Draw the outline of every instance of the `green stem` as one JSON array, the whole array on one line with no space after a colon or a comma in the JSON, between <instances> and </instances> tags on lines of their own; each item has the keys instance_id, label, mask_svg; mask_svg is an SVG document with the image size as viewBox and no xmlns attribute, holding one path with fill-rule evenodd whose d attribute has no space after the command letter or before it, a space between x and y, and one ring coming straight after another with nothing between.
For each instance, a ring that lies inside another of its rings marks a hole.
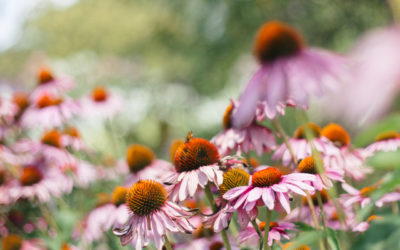
<instances>
[{"instance_id":1,"label":"green stem","mask_svg":"<svg viewBox=\"0 0 400 250\"><path fill-rule=\"evenodd\" d=\"M262 249L263 245L263 236L262 232L254 219L253 221L252 219L251 223L253 226L253 227L257 233L259 237L259 249Z\"/></svg>"},{"instance_id":2,"label":"green stem","mask_svg":"<svg viewBox=\"0 0 400 250\"><path fill-rule=\"evenodd\" d=\"M306 198L308 205L310 208L312 216L315 226L316 231L320 232L320 227L317 216L315 210L315 209L310 193L307 191L305 191L307 195ZM320 237L319 240L319 246L321 250L325 250L325 247L323 242Z\"/></svg>"},{"instance_id":3,"label":"green stem","mask_svg":"<svg viewBox=\"0 0 400 250\"><path fill-rule=\"evenodd\" d=\"M164 242L165 240L164 245L165 246L167 250L172 250L172 247L170 241L169 241L167 236L165 234L164 237Z\"/></svg>"},{"instance_id":4,"label":"green stem","mask_svg":"<svg viewBox=\"0 0 400 250\"><path fill-rule=\"evenodd\" d=\"M325 216L323 208L323 204L320 192L319 190L316 190L316 195L319 207L320 213L320 218L322 222L323 229L325 232L325 238L324 236L326 246L328 245L327 238L326 239L327 233L327 227L326 223Z\"/></svg>"},{"instance_id":5,"label":"green stem","mask_svg":"<svg viewBox=\"0 0 400 250\"><path fill-rule=\"evenodd\" d=\"M270 250L270 248L268 244L268 239L270 227L271 215L271 211L266 207L265 206L266 215L266 219L264 231L264 238L263 242L264 246L264 250Z\"/></svg>"},{"instance_id":6,"label":"green stem","mask_svg":"<svg viewBox=\"0 0 400 250\"><path fill-rule=\"evenodd\" d=\"M288 149L290 154L292 158L292 160L294 164L294 166L298 166L297 159L296 155L295 155L290 143L288 137L284 131L282 127L277 119L273 119L272 122L273 125L282 139Z\"/></svg>"},{"instance_id":7,"label":"green stem","mask_svg":"<svg viewBox=\"0 0 400 250\"><path fill-rule=\"evenodd\" d=\"M216 212L217 209L215 204L213 195L208 184L207 184L204 190L206 196L209 202L211 207L212 207L213 212ZM231 248L227 234L226 230L224 228L220 233L224 243L226 250L231 250Z\"/></svg>"}]
</instances>

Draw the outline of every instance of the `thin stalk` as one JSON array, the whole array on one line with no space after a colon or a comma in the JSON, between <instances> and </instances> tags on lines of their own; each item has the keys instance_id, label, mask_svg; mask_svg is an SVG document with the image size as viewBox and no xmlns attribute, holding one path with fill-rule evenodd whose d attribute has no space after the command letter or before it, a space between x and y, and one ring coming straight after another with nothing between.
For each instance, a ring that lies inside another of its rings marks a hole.
<instances>
[{"instance_id":1,"label":"thin stalk","mask_svg":"<svg viewBox=\"0 0 400 250\"><path fill-rule=\"evenodd\" d=\"M296 155L295 155L290 143L288 137L281 126L278 120L277 119L273 119L272 122L273 126L274 126L278 133L281 137L283 141L287 147L292 158L292 160L294 164L294 166L298 166L297 159Z\"/></svg>"},{"instance_id":2,"label":"thin stalk","mask_svg":"<svg viewBox=\"0 0 400 250\"><path fill-rule=\"evenodd\" d=\"M317 231L320 231L320 227L317 216L315 210L315 209L310 193L306 190L305 189L306 194L306 198L308 205L310 208L312 216L314 223L314 225ZM321 238L319 240L319 245L321 250L325 250L325 247L323 242Z\"/></svg>"},{"instance_id":3,"label":"thin stalk","mask_svg":"<svg viewBox=\"0 0 400 250\"><path fill-rule=\"evenodd\" d=\"M213 195L210 189L209 185L206 185L205 190L204 188L205 194L209 202L211 207L212 207L213 212L216 212L217 209L215 204ZM231 250L231 248L227 234L226 229L223 229L220 233L224 243L226 250Z\"/></svg>"},{"instance_id":4,"label":"thin stalk","mask_svg":"<svg viewBox=\"0 0 400 250\"><path fill-rule=\"evenodd\" d=\"M259 248L262 249L263 245L263 236L262 232L254 219L253 221L252 219L251 223L253 227L257 233L259 237Z\"/></svg>"},{"instance_id":5,"label":"thin stalk","mask_svg":"<svg viewBox=\"0 0 400 250\"><path fill-rule=\"evenodd\" d=\"M327 237L326 239L327 233L327 227L326 223L325 216L323 208L323 204L320 192L319 190L316 190L316 195L319 207L320 213L320 218L322 222L323 229L325 233L325 237L324 238L326 246L328 246Z\"/></svg>"},{"instance_id":6,"label":"thin stalk","mask_svg":"<svg viewBox=\"0 0 400 250\"><path fill-rule=\"evenodd\" d=\"M266 207L265 206L266 215L266 219L264 231L264 243L263 241L264 246L264 250L270 250L270 248L268 244L268 240L270 227L271 215L271 211Z\"/></svg>"},{"instance_id":7,"label":"thin stalk","mask_svg":"<svg viewBox=\"0 0 400 250\"><path fill-rule=\"evenodd\" d=\"M392 211L394 215L398 215L399 213L399 207L397 202L392 202Z\"/></svg>"},{"instance_id":8,"label":"thin stalk","mask_svg":"<svg viewBox=\"0 0 400 250\"><path fill-rule=\"evenodd\" d=\"M172 250L172 247L170 242L167 236L165 234L164 237L164 242L165 240L164 245L165 246L167 250Z\"/></svg>"}]
</instances>

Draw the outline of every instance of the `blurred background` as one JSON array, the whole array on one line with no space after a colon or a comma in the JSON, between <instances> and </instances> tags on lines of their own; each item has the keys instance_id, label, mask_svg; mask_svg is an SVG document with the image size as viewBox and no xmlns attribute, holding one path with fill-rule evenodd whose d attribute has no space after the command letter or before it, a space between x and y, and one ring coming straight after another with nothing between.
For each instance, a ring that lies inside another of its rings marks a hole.
<instances>
[{"instance_id":1,"label":"blurred background","mask_svg":"<svg viewBox=\"0 0 400 250\"><path fill-rule=\"evenodd\" d=\"M202 0L184 1L142 0L0 0L0 85L4 94L13 89L31 89L36 83L37 68L44 65L52 68L55 74L73 76L79 87L70 94L76 97L87 95L95 85L104 85L125 99L125 111L111 121L118 145L118 154L123 155L126 143L139 142L147 145L164 156L173 138L184 137L189 130L200 136L209 139L221 129L221 118L230 98L237 98L257 65L251 54L252 41L256 31L263 22L276 19L289 23L302 32L308 44L344 53L348 52L363 33L376 27L387 26L393 20L390 4L380 0L278 0L256 1L244 0L224 1ZM106 151L110 146L109 137L104 136L104 125L94 121L77 121L84 128L83 135L95 148Z\"/></svg>"}]
</instances>

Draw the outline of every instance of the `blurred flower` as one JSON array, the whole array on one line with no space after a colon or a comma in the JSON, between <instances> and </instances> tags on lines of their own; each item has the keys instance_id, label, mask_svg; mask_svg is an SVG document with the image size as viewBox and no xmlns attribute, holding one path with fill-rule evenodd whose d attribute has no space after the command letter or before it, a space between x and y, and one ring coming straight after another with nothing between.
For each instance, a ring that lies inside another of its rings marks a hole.
<instances>
[{"instance_id":1,"label":"blurred flower","mask_svg":"<svg viewBox=\"0 0 400 250\"><path fill-rule=\"evenodd\" d=\"M5 250L40 250L44 247L41 241L37 239L23 240L20 236L13 234L8 235L2 238L2 249Z\"/></svg>"},{"instance_id":2,"label":"blurred flower","mask_svg":"<svg viewBox=\"0 0 400 250\"><path fill-rule=\"evenodd\" d=\"M326 138L321 135L321 128L313 123L308 123L303 125L296 129L293 138L289 138L289 142L294 154L298 160L303 159L308 156L311 156L312 152L312 146L316 147L316 150L320 152L324 155L329 154L334 154L338 152L338 149ZM282 143L275 151L272 156L272 160L281 160L284 166L289 166L296 167L293 161L292 156L286 144ZM312 141L308 141L306 137L306 130L309 130L313 137Z\"/></svg>"},{"instance_id":3,"label":"blurred flower","mask_svg":"<svg viewBox=\"0 0 400 250\"><path fill-rule=\"evenodd\" d=\"M264 205L270 210L275 209L275 203L280 203L287 213L290 213L289 194L292 192L303 196L307 195L303 190L313 191L315 188L305 183L309 181L315 181L315 176L310 174L298 173L294 173L286 175L282 175L279 170L273 167L269 167L253 173L249 186L236 187L226 192L223 196L224 199L228 200L235 209L242 207L247 211L251 211L254 207Z\"/></svg>"},{"instance_id":4,"label":"blurred flower","mask_svg":"<svg viewBox=\"0 0 400 250\"><path fill-rule=\"evenodd\" d=\"M295 230L295 225L291 223L285 222L270 222L269 232L268 237L268 245L272 247L273 241L280 241L282 237L288 240L291 239L287 233L288 230ZM245 230L238 233L238 240L240 244L246 243L255 247L259 244L260 237L254 228L250 223ZM265 222L260 222L258 226L263 233L265 229Z\"/></svg>"},{"instance_id":5,"label":"blurred flower","mask_svg":"<svg viewBox=\"0 0 400 250\"><path fill-rule=\"evenodd\" d=\"M364 153L364 157L369 157L375 154L376 152L381 151L385 152L392 151L397 151L397 150L400 146L400 136L398 132L394 131L388 131L380 134L376 137L376 141L365 148Z\"/></svg>"},{"instance_id":6,"label":"blurred flower","mask_svg":"<svg viewBox=\"0 0 400 250\"><path fill-rule=\"evenodd\" d=\"M233 122L235 126L241 128L246 126L251 123L254 118L258 103L264 101L267 109L264 113L272 120L281 109L281 106L294 105L303 108L307 108L309 95L322 95L325 89L335 87L338 81L346 75L345 62L344 58L330 52L306 47L300 34L288 25L275 21L271 21L263 25L260 29L256 37L254 48L254 53L259 62L261 67L253 76L246 87L239 100L239 105L237 111L233 113Z\"/></svg>"},{"instance_id":7,"label":"blurred flower","mask_svg":"<svg viewBox=\"0 0 400 250\"><path fill-rule=\"evenodd\" d=\"M99 240L103 234L105 232L111 229L115 225L120 225L124 224L128 221L129 217L129 211L126 205L126 200L125 198L128 191L129 190L125 187L120 186L115 188L110 201L105 204L98 207L91 211L88 216L86 220L86 224L83 235L83 239L87 242L91 242Z\"/></svg>"},{"instance_id":8,"label":"blurred flower","mask_svg":"<svg viewBox=\"0 0 400 250\"><path fill-rule=\"evenodd\" d=\"M232 127L231 116L235 105L233 101L228 107L224 115L223 122L224 131L215 136L211 141L218 149L221 155L229 155L233 151L239 153L243 152L247 154L250 150L254 150L260 157L263 152L268 152L276 146L275 138L272 133L270 129L261 125L256 124L256 122L251 123L249 126L239 129Z\"/></svg>"},{"instance_id":9,"label":"blurred flower","mask_svg":"<svg viewBox=\"0 0 400 250\"><path fill-rule=\"evenodd\" d=\"M364 179L368 173L372 173L372 169L365 165L365 158L364 154L363 149L351 149L351 139L349 135L345 129L339 125L334 123L326 125L322 131L322 136L327 138L339 149L338 153L324 155L323 162L324 160L324 165L328 168L343 170L347 176L353 179L358 181Z\"/></svg>"},{"instance_id":10,"label":"blurred flower","mask_svg":"<svg viewBox=\"0 0 400 250\"><path fill-rule=\"evenodd\" d=\"M164 242L164 237L168 231L174 232L191 233L195 228L188 222L187 217L191 216L193 213L167 200L168 194L164 187L158 182L151 180L141 180L130 187L126 197L126 203L130 212L130 217L128 221L125 225L115 226L113 230L114 234L120 238L122 245L126 245L132 241L137 250L149 244L148 238L153 238L157 249L161 249Z\"/></svg>"},{"instance_id":11,"label":"blurred flower","mask_svg":"<svg viewBox=\"0 0 400 250\"><path fill-rule=\"evenodd\" d=\"M101 86L97 86L91 92L90 96L86 97L82 100L82 106L84 109L84 114L88 116L95 116L103 118L111 118L122 110L123 106L123 99L119 96L115 94L109 92L105 87Z\"/></svg>"}]
</instances>

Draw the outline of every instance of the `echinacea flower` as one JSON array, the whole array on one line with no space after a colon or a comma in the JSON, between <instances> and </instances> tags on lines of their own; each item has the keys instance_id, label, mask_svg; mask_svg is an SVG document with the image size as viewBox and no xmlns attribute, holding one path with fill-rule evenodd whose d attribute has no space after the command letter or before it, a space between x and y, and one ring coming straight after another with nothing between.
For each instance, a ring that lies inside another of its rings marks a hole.
<instances>
[{"instance_id":1,"label":"echinacea flower","mask_svg":"<svg viewBox=\"0 0 400 250\"><path fill-rule=\"evenodd\" d=\"M294 173L286 175L282 175L279 170L273 167L269 167L256 172L251 176L250 185L233 188L223 195L223 198L229 201L236 210L241 207L250 212L255 206L266 206L269 210L273 210L277 206L281 205L288 214L291 210L289 200L289 195L291 192L304 196L307 194L303 190L312 191L315 189L306 182L315 182L316 177L310 174L298 173Z\"/></svg>"},{"instance_id":2,"label":"echinacea flower","mask_svg":"<svg viewBox=\"0 0 400 250\"><path fill-rule=\"evenodd\" d=\"M306 245L300 245L296 247L294 247L296 243L297 242L289 242L285 244L284 244L282 248L284 250L311 250L311 248Z\"/></svg>"},{"instance_id":3,"label":"echinacea flower","mask_svg":"<svg viewBox=\"0 0 400 250\"><path fill-rule=\"evenodd\" d=\"M331 123L324 127L321 133L324 137L328 138L339 150L339 152L334 154L326 154L323 156L323 160L326 167L336 169L344 170L346 176L358 181L364 179L368 173L372 173L372 169L365 165L365 157L362 149L351 149L351 139L349 135L345 129L341 126L335 123Z\"/></svg>"},{"instance_id":4,"label":"echinacea flower","mask_svg":"<svg viewBox=\"0 0 400 250\"><path fill-rule=\"evenodd\" d=\"M375 142L371 144L367 147L364 150L364 156L369 157L373 155L377 152L380 151L384 152L395 151L400 147L400 136L398 132L394 131L388 131L380 134L375 138Z\"/></svg>"},{"instance_id":5,"label":"echinacea flower","mask_svg":"<svg viewBox=\"0 0 400 250\"><path fill-rule=\"evenodd\" d=\"M219 187L219 196L215 203L221 208L214 214L205 216L204 223L207 227L213 228L214 232L220 232L228 227L233 215L233 213L237 211L238 217L238 222L241 228L247 226L248 222L255 219L257 215L257 209L256 207L250 211L245 211L243 208L235 209L222 197L228 191L236 187L245 186L249 186L250 174L242 169L238 168L231 168L223 174L223 183Z\"/></svg>"},{"instance_id":6,"label":"echinacea flower","mask_svg":"<svg viewBox=\"0 0 400 250\"><path fill-rule=\"evenodd\" d=\"M379 187L380 183L375 184L375 185L363 187L361 190L358 190L346 183L343 183L342 185L343 189L349 194L343 194L344 204L346 206L350 206L355 203L359 204L362 208L366 206L368 204L372 202L371 197L370 197L372 193L373 192ZM380 207L387 203L395 202L400 201L400 193L398 192L389 192L384 195L377 200L375 202L375 206Z\"/></svg>"},{"instance_id":7,"label":"echinacea flower","mask_svg":"<svg viewBox=\"0 0 400 250\"><path fill-rule=\"evenodd\" d=\"M105 87L101 86L96 86L92 91L90 95L82 100L82 105L84 108L84 114L88 116L96 116L102 118L111 118L122 110L123 106L123 99L119 96L115 94L108 91Z\"/></svg>"},{"instance_id":8,"label":"echinacea flower","mask_svg":"<svg viewBox=\"0 0 400 250\"><path fill-rule=\"evenodd\" d=\"M383 217L374 215L372 215L368 217L367 220L360 223L354 227L352 231L355 232L363 232L367 231L370 226L371 222L376 220L380 220L384 219Z\"/></svg>"},{"instance_id":9,"label":"echinacea flower","mask_svg":"<svg viewBox=\"0 0 400 250\"><path fill-rule=\"evenodd\" d=\"M41 241L35 239L25 240L21 237L15 234L10 234L2 238L2 249L5 250L39 250L43 249L44 245Z\"/></svg>"},{"instance_id":10,"label":"echinacea flower","mask_svg":"<svg viewBox=\"0 0 400 250\"><path fill-rule=\"evenodd\" d=\"M52 73L49 68L45 67L42 67L38 72L37 78L38 80L38 84L34 90L31 94L30 97L33 102L37 101L43 93L48 93L56 95L60 95L64 93L66 91L71 89L75 87L75 83L71 78L67 77L55 77Z\"/></svg>"},{"instance_id":11,"label":"echinacea flower","mask_svg":"<svg viewBox=\"0 0 400 250\"><path fill-rule=\"evenodd\" d=\"M103 234L105 232L112 228L115 225L120 225L124 224L128 221L129 217L129 211L126 205L126 195L128 191L128 188L121 186L115 188L110 201L98 207L91 211L86 220L86 224L83 235L84 240L89 243L98 240Z\"/></svg>"},{"instance_id":12,"label":"echinacea flower","mask_svg":"<svg viewBox=\"0 0 400 250\"><path fill-rule=\"evenodd\" d=\"M217 186L221 185L223 181L223 173L219 165L224 159L220 159L218 151L216 147L208 141L202 138L193 138L192 134L189 133L185 143L180 146L176 151L174 162L176 172L174 172L164 179L164 182L170 184L169 188L172 201L182 201L189 197L193 197L196 192L200 189L204 189L209 182L214 184Z\"/></svg>"},{"instance_id":13,"label":"echinacea flower","mask_svg":"<svg viewBox=\"0 0 400 250\"><path fill-rule=\"evenodd\" d=\"M167 175L173 173L174 166L166 161L160 159L156 159L154 152L149 148L143 145L137 144L132 144L127 148L126 155L126 163L129 169L130 175L126 179L125 185L131 185L135 182L141 179L146 179L151 178L157 181L161 181Z\"/></svg>"},{"instance_id":14,"label":"echinacea flower","mask_svg":"<svg viewBox=\"0 0 400 250\"><path fill-rule=\"evenodd\" d=\"M268 245L272 247L273 241L279 241L283 238L289 240L290 238L287 231L295 230L295 226L293 223L285 222L274 222L270 222L268 238ZM238 240L240 244L248 243L249 245L256 246L259 242L259 235L251 224L249 224L246 229L238 233ZM262 233L264 232L266 223L261 221L258 226Z\"/></svg>"},{"instance_id":15,"label":"echinacea flower","mask_svg":"<svg viewBox=\"0 0 400 250\"><path fill-rule=\"evenodd\" d=\"M231 118L232 112L234 108L234 103L232 102L225 112L223 119L223 126L224 130L213 138L211 141L218 149L221 155L229 155L232 151L240 153L243 152L247 154L250 150L254 150L260 157L263 152L268 152L276 146L275 138L270 129L264 126L257 124L255 121L249 125L243 128L236 128L232 126Z\"/></svg>"},{"instance_id":16,"label":"echinacea flower","mask_svg":"<svg viewBox=\"0 0 400 250\"><path fill-rule=\"evenodd\" d=\"M346 73L345 59L340 56L330 52L313 48L307 48L301 36L296 30L289 26L277 21L272 21L264 24L259 30L255 40L254 49L254 53L260 64L260 68L253 76L246 87L239 100L238 110L233 115L233 122L236 127L244 127L251 123L254 118L257 107L261 101L265 103L269 111L268 118L273 119L281 108L282 105L291 104L303 108L307 108L308 102L310 95L314 95L321 96L326 89L335 87L340 80Z\"/></svg>"},{"instance_id":17,"label":"echinacea flower","mask_svg":"<svg viewBox=\"0 0 400 250\"><path fill-rule=\"evenodd\" d=\"M21 125L26 128L32 128L37 127L48 128L57 127L62 125L73 118L73 116L80 112L80 106L75 100L46 92L42 92L37 98L24 112L21 118Z\"/></svg>"},{"instance_id":18,"label":"echinacea flower","mask_svg":"<svg viewBox=\"0 0 400 250\"><path fill-rule=\"evenodd\" d=\"M18 179L13 179L2 185L0 191L2 195L10 197L10 201L13 202L21 198L25 198L31 200L37 200L42 203L49 201L53 197L57 197L71 192L73 185L73 181L61 173L59 169L45 166L39 163L35 163L38 165L27 165L22 167Z\"/></svg>"},{"instance_id":19,"label":"echinacea flower","mask_svg":"<svg viewBox=\"0 0 400 250\"><path fill-rule=\"evenodd\" d=\"M164 187L159 183L153 180L141 180L130 187L126 196L126 204L130 212L130 217L127 223L123 225L114 227L113 231L116 236L120 237L121 245L126 245L131 241L137 250L149 244L150 237L154 240L157 249L162 249L164 242L164 238L168 232L175 232L190 233L195 229L186 218L192 215L192 212L188 211L174 203L168 201L168 194Z\"/></svg>"},{"instance_id":20,"label":"echinacea flower","mask_svg":"<svg viewBox=\"0 0 400 250\"><path fill-rule=\"evenodd\" d=\"M324 173L319 173L314 158L315 157L309 156L301 160L301 161L298 166L297 169L300 173L304 173L313 174L316 178L314 182L311 182L312 186L317 190L321 191L323 189L328 189L332 187L333 185L331 180L335 181L344 182L344 174L343 170L330 168L328 167L324 167L323 172Z\"/></svg>"},{"instance_id":21,"label":"echinacea flower","mask_svg":"<svg viewBox=\"0 0 400 250\"><path fill-rule=\"evenodd\" d=\"M88 147L83 140L79 131L76 127L71 126L67 126L62 132L62 139L63 143L66 147L70 147L75 150L80 151L86 150L87 152L89 149Z\"/></svg>"},{"instance_id":22,"label":"echinacea flower","mask_svg":"<svg viewBox=\"0 0 400 250\"><path fill-rule=\"evenodd\" d=\"M293 152L297 159L295 160L300 160L306 157L311 156L312 152L312 146L323 155L327 154L329 155L338 153L338 149L326 138L321 135L321 129L319 126L312 123L308 123L299 127L298 127L294 133L293 138L289 138L289 142L293 151ZM295 167L293 161L292 156L286 144L282 143L275 151L272 157L273 160L282 160L283 165L287 166L291 166ZM306 132L308 129L314 138L310 141L307 141Z\"/></svg>"}]
</instances>

